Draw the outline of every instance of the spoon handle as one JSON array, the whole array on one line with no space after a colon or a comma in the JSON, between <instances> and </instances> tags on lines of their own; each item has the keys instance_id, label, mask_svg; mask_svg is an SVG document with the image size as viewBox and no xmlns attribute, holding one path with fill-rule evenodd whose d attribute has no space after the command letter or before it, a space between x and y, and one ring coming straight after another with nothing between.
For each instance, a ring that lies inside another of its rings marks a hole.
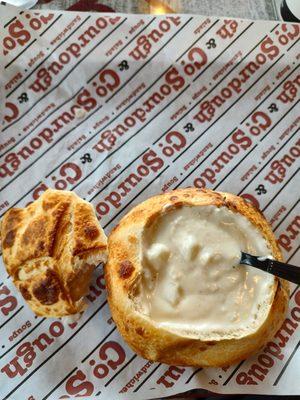
<instances>
[{"instance_id":1,"label":"spoon handle","mask_svg":"<svg viewBox=\"0 0 300 400\"><path fill-rule=\"evenodd\" d=\"M300 267L280 262L279 261L261 257L254 256L247 253L241 252L240 264L245 264L259 269L299 285L300 283Z\"/></svg>"}]
</instances>

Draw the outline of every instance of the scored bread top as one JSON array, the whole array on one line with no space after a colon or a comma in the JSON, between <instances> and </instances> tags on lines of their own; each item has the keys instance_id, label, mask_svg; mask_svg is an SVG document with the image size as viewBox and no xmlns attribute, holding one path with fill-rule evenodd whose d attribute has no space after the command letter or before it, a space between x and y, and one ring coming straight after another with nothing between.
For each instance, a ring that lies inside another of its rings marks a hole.
<instances>
[{"instance_id":1,"label":"scored bread top","mask_svg":"<svg viewBox=\"0 0 300 400\"><path fill-rule=\"evenodd\" d=\"M106 253L107 239L98 222L92 205L78 197L75 193L48 189L39 199L23 209L12 208L3 217L1 231L3 254L3 259L8 272L12 277L16 285L35 312L40 315L55 316L73 314L81 310L83 306L81 298L86 292L91 273L94 265L106 259Z\"/></svg>"},{"instance_id":2,"label":"scored bread top","mask_svg":"<svg viewBox=\"0 0 300 400\"><path fill-rule=\"evenodd\" d=\"M133 349L144 357L152 360L181 365L211 366L226 365L236 360L244 358L260 346L274 334L280 323L286 310L288 298L288 286L285 281L274 278L274 284L269 288L272 292L271 296L267 296L270 302L267 313L255 331L242 332L241 336L235 335L219 335L218 339L205 338L201 335L192 337L181 332L168 329L168 327L160 325L141 312L136 302L137 292L143 271L143 262L142 245L145 228L149 226L164 212L184 206L205 206L226 207L234 213L239 213L248 219L260 233L267 242L273 257L278 260L282 260L282 256L271 229L261 213L243 199L228 193L217 192L189 188L177 190L150 198L132 209L113 230L108 239L108 248L109 258L105 270L105 276L108 292L108 298L113 317L122 335ZM215 347L211 346L207 343L213 343Z\"/></svg>"}]
</instances>

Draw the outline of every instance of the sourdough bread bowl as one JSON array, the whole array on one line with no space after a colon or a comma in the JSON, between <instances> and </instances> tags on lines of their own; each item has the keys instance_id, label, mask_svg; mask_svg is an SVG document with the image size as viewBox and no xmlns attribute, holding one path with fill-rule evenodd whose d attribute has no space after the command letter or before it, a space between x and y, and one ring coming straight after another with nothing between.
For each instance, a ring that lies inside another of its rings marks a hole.
<instances>
[{"instance_id":1,"label":"sourdough bread bowl","mask_svg":"<svg viewBox=\"0 0 300 400\"><path fill-rule=\"evenodd\" d=\"M86 308L84 297L88 290L91 277L94 267L101 262L105 262L107 258L107 239L97 219L92 205L79 197L73 192L48 189L38 200L24 208L12 208L4 215L1 225L1 234L4 263L16 286L34 312L38 315L48 317L60 317L79 313Z\"/></svg>"},{"instance_id":2,"label":"sourdough bread bowl","mask_svg":"<svg viewBox=\"0 0 300 400\"><path fill-rule=\"evenodd\" d=\"M239 265L239 254L241 250L257 255L273 257L282 261L282 256L270 227L261 213L243 199L232 194L195 189L180 189L172 192L152 197L132 209L111 232L108 239L108 261L105 267L105 276L108 293L108 299L113 318L124 339L135 352L147 359L175 365L211 367L225 366L243 360L266 344L281 326L287 310L289 291L287 282L253 268Z\"/></svg>"}]
</instances>

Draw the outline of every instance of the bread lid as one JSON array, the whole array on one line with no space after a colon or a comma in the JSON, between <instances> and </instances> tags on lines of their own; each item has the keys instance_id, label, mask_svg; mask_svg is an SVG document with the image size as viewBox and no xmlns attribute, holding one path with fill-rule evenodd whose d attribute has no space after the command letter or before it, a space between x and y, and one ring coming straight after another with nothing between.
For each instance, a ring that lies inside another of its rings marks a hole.
<instances>
[{"instance_id":1,"label":"bread lid","mask_svg":"<svg viewBox=\"0 0 300 400\"><path fill-rule=\"evenodd\" d=\"M63 316L80 312L86 307L83 298L88 290L90 280L93 269L98 263L106 261L107 255L107 239L97 219L92 205L82 199L72 192L47 189L39 199L24 208L12 208L3 216L1 231L3 254L3 259L7 270L20 292L36 314L46 316Z\"/></svg>"}]
</instances>

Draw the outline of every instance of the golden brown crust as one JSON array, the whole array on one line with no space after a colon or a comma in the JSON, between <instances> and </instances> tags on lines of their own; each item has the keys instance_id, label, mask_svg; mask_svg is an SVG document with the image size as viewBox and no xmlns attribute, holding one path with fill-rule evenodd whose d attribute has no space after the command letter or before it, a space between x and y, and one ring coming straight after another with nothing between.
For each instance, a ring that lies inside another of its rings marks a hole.
<instances>
[{"instance_id":1,"label":"golden brown crust","mask_svg":"<svg viewBox=\"0 0 300 400\"><path fill-rule=\"evenodd\" d=\"M4 215L1 226L1 233L3 252L3 260L9 273L25 299L37 315L50 316L62 316L76 313L82 310L83 302L79 299L86 293L92 272L95 264L106 258L107 239L98 222L92 206L72 192L53 190L49 189L36 201L23 209L11 209Z\"/></svg>"},{"instance_id":2,"label":"golden brown crust","mask_svg":"<svg viewBox=\"0 0 300 400\"><path fill-rule=\"evenodd\" d=\"M121 334L133 350L145 358L170 364L192 366L225 366L239 361L246 358L269 341L279 328L284 319L288 303L288 285L286 281L276 279L273 290L273 299L270 311L265 321L255 333L236 339L209 341L188 338L160 328L137 312L131 299L135 281L139 278L141 267L138 253L142 230L161 213L163 206L178 207L185 205L206 205L225 206L233 211L244 215L258 228L269 244L275 259L282 260L282 256L271 229L261 213L243 199L228 193L220 193L207 190L191 189L180 189L172 192L153 197L138 205L127 214L109 236L108 243L109 258L105 270L105 276L108 293L108 299L113 318L116 323Z\"/></svg>"}]
</instances>

